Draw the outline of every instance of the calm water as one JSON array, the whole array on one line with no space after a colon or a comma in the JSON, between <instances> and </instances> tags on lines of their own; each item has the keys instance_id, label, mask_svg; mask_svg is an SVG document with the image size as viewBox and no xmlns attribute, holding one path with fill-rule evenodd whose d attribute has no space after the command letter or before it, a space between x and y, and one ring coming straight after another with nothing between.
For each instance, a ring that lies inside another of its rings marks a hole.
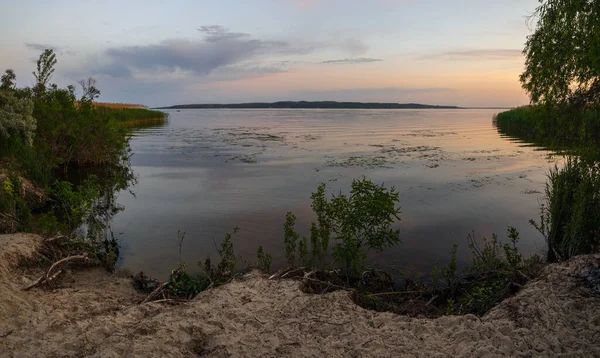
<instances>
[{"instance_id":1,"label":"calm water","mask_svg":"<svg viewBox=\"0 0 600 358\"><path fill-rule=\"evenodd\" d=\"M324 181L330 190L347 192L353 178L364 176L399 190L402 210L400 226L402 244L381 254L371 254L371 261L380 266L427 270L439 259L445 263L452 244L459 244L459 259L465 259L468 253L466 235L474 230L477 236L489 236L495 232L503 238L508 225L515 226L521 233L520 249L529 253L541 253L545 247L541 236L529 225L528 220L537 217L547 170L556 160L545 151L530 147L500 136L492 123L492 110L183 110L171 111L168 125L138 131L131 143L134 154L132 164L139 183L131 189L135 195L122 191L118 201L127 208L114 219L113 228L122 245L121 266L134 271L141 270L163 279L179 262L177 230L187 231L183 247L183 260L191 265L216 252L215 245L236 225L242 230L233 238L236 254L253 263L257 246L261 245L274 256L274 266L283 265L283 223L286 212L291 211L298 215L297 231L306 235L313 216L310 206L310 194Z\"/></svg>"}]
</instances>

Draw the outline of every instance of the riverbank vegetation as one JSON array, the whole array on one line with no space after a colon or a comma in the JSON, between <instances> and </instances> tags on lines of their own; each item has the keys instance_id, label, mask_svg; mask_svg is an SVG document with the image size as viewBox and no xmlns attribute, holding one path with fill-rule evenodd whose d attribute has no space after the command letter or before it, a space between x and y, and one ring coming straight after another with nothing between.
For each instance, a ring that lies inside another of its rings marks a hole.
<instances>
[{"instance_id":1,"label":"riverbank vegetation","mask_svg":"<svg viewBox=\"0 0 600 358\"><path fill-rule=\"evenodd\" d=\"M530 279L536 276L543 262L538 256L525 257L518 252L519 233L513 228L508 229L508 242L501 242L495 234L489 240L476 238L474 233L467 237L473 260L460 271L456 259L456 244L452 250L447 265L437 265L426 279L402 272L396 277L367 263L367 254L371 251L379 252L401 243L399 230L393 227L400 219L399 197L395 189L376 184L365 178L353 181L349 194L338 193L328 197L325 183L311 195L311 204L316 220L310 224L310 237L302 237L296 230L296 217L290 211L283 221L283 244L287 266L273 274L269 279L298 279L306 293L322 294L338 290L351 291L356 303L366 308L403 314L435 317L446 314L483 314L503 299L515 293ZM198 263L198 268L189 268L182 263L172 272L168 282L160 283L141 274L136 277L136 285L149 293L147 300L166 299L170 302L192 298L204 290L229 282L251 267L256 267L268 273L271 268L272 256L259 246L255 262L249 263L235 256L231 233L226 235L218 250L220 260L215 266L209 258ZM178 241L181 251L184 235L179 232Z\"/></svg>"},{"instance_id":2,"label":"riverbank vegetation","mask_svg":"<svg viewBox=\"0 0 600 358\"><path fill-rule=\"evenodd\" d=\"M548 247L547 257L549 261L562 261L576 255L597 252L600 247L600 161L600 29L597 25L600 8L599 2L557 0L542 2L530 19L537 22L534 33L528 37L524 52L526 56L525 70L520 78L523 87L531 97L531 105L498 114L494 121L500 133L555 150L559 150L567 155L564 166L556 167L549 172L545 200L540 209L541 213L539 221L530 221L545 237Z\"/></svg>"},{"instance_id":3,"label":"riverbank vegetation","mask_svg":"<svg viewBox=\"0 0 600 358\"><path fill-rule=\"evenodd\" d=\"M129 165L129 126L156 120L166 121L166 114L136 105L110 104L93 102L101 94L92 78L79 82L79 89L72 85L62 89L50 82L58 59L52 50L46 50L39 56L34 73L36 82L31 88L16 88L17 75L9 68L0 79L0 233L35 232L50 237L62 237L48 242L45 258L55 259L85 252L89 259L111 269L118 255L118 245L109 231L110 218L123 208L116 204L114 196L116 192L129 186L135 179Z\"/></svg>"}]
</instances>

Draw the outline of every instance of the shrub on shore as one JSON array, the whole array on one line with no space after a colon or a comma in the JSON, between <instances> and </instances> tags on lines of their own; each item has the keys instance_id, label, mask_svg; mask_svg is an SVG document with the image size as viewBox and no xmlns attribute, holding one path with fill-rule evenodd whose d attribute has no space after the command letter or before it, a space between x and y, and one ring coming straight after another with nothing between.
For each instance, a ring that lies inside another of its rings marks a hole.
<instances>
[{"instance_id":1,"label":"shrub on shore","mask_svg":"<svg viewBox=\"0 0 600 358\"><path fill-rule=\"evenodd\" d=\"M328 254L328 247L332 244L332 254L335 264L342 269L342 273L348 279L356 278L365 267L367 254L371 250L380 252L401 242L399 236L399 229L392 229L392 224L400 219L400 209L398 205L399 195L395 188L388 189L381 185L377 185L365 178L353 181L349 195L341 194L332 196L329 201L326 197L326 185L322 184L311 196L312 200L312 207L317 217L317 223L311 223L310 236L310 241L304 238L297 243L299 236L294 230L295 216L289 212L284 223L286 256L291 267L297 263L294 256L297 250L301 265L315 267L324 262ZM310 258L308 253L310 249Z\"/></svg>"}]
</instances>

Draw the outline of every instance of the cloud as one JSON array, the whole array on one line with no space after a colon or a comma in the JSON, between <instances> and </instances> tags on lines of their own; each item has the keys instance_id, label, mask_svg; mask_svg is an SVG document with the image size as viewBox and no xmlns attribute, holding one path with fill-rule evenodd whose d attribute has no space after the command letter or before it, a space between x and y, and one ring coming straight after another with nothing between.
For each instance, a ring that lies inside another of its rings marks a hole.
<instances>
[{"instance_id":1,"label":"cloud","mask_svg":"<svg viewBox=\"0 0 600 358\"><path fill-rule=\"evenodd\" d=\"M346 58L344 59L329 60L325 61L319 63L324 64L361 64L366 63L379 62L383 61L382 59L372 58Z\"/></svg>"},{"instance_id":2,"label":"cloud","mask_svg":"<svg viewBox=\"0 0 600 358\"><path fill-rule=\"evenodd\" d=\"M424 55L419 58L422 60L440 59L453 60L475 60L479 61L494 60L503 60L522 59L522 50L516 49L479 49L477 50L456 50Z\"/></svg>"},{"instance_id":3,"label":"cloud","mask_svg":"<svg viewBox=\"0 0 600 358\"><path fill-rule=\"evenodd\" d=\"M105 52L110 60L108 64L100 66L96 69L99 73L117 77L127 76L134 72L162 72L185 71L191 72L196 75L205 76L217 69L238 65L251 60L255 60L266 56L279 55L306 54L312 50L308 48L297 47L285 41L278 41L257 39L246 33L232 32L222 26L213 25L197 28L204 35L203 39L196 40L184 39L170 39L154 44L139 46L111 47Z\"/></svg>"},{"instance_id":4,"label":"cloud","mask_svg":"<svg viewBox=\"0 0 600 358\"><path fill-rule=\"evenodd\" d=\"M47 49L51 49L52 50L56 53L61 55L64 54L71 56L77 55L76 54L76 52L66 47L60 47L47 44L33 43L25 43L25 47L29 49L37 51L42 52Z\"/></svg>"},{"instance_id":5,"label":"cloud","mask_svg":"<svg viewBox=\"0 0 600 358\"><path fill-rule=\"evenodd\" d=\"M30 49L38 51L43 51L47 49L56 50L58 50L58 47L46 44L34 43L25 43L25 46Z\"/></svg>"},{"instance_id":6,"label":"cloud","mask_svg":"<svg viewBox=\"0 0 600 358\"><path fill-rule=\"evenodd\" d=\"M369 46L361 40L354 38L348 38L343 41L339 44L340 48L349 53L353 56L361 55L367 52Z\"/></svg>"}]
</instances>

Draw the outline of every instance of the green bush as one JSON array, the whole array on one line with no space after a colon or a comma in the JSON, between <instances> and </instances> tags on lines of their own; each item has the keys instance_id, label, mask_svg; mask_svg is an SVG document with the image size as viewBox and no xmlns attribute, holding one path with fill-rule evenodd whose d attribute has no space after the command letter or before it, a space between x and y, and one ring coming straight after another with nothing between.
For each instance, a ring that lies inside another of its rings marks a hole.
<instances>
[{"instance_id":1,"label":"green bush","mask_svg":"<svg viewBox=\"0 0 600 358\"><path fill-rule=\"evenodd\" d=\"M25 198L21 188L21 181L17 175L0 177L0 233L11 233L19 231L26 231L30 229L32 218L29 208L29 204Z\"/></svg>"},{"instance_id":2,"label":"green bush","mask_svg":"<svg viewBox=\"0 0 600 358\"><path fill-rule=\"evenodd\" d=\"M399 199L395 188L387 189L383 186L376 185L367 179L353 180L350 195L333 195L331 199L327 200L325 192L326 187L323 183L312 196L312 207L316 214L318 223L312 222L310 232L310 256L306 237L297 245L299 235L294 231L295 217L291 212L286 217L284 239L288 264L294 265L297 246L299 247L299 255L304 264L315 266L324 263L330 241L333 241L333 260L342 270L345 277L357 277L364 266L368 250L374 250L379 252L400 242L399 230L392 228L392 224L399 219L400 209L396 206Z\"/></svg>"}]
</instances>

